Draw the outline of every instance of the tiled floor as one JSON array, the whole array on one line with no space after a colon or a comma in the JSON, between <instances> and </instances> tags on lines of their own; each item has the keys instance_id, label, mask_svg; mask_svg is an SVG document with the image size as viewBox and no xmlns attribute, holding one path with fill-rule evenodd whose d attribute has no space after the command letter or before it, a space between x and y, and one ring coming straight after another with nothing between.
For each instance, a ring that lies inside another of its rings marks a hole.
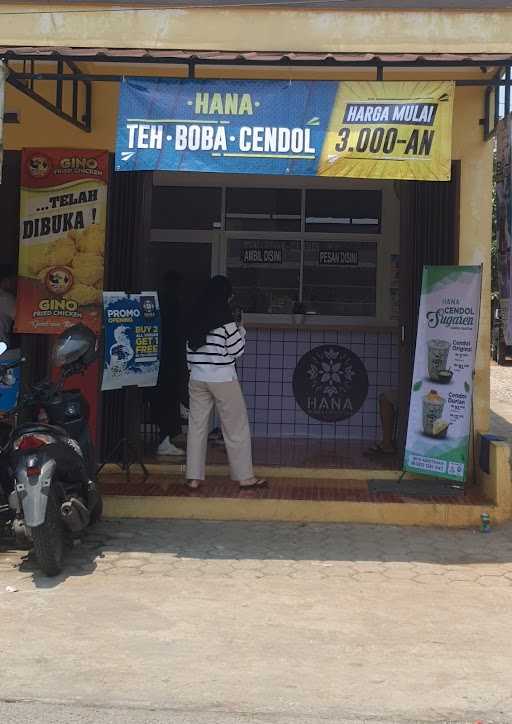
<instances>
[{"instance_id":1,"label":"tiled floor","mask_svg":"<svg viewBox=\"0 0 512 724\"><path fill-rule=\"evenodd\" d=\"M400 459L398 455L389 455L369 454L370 442L362 440L339 440L296 438L254 438L253 443L253 461L255 465L264 466L312 468L327 468L381 470L400 470ZM224 447L217 447L209 445L207 461L210 464L227 464L227 457ZM169 458L162 458L162 462L169 462ZM151 462L157 462L157 459L151 458Z\"/></svg>"},{"instance_id":2,"label":"tiled floor","mask_svg":"<svg viewBox=\"0 0 512 724\"><path fill-rule=\"evenodd\" d=\"M324 480L297 478L272 478L266 488L241 490L237 484L225 478L212 476L198 491L189 491L183 484L183 480L176 477L166 476L150 476L145 482L137 475L132 476L131 482L127 482L123 475L106 475L101 477L101 490L104 495L156 496L175 497L187 496L209 498L248 498L286 500L327 501L386 502L403 503L412 501L419 502L431 502L466 505L477 505L487 502L478 491L473 489L463 492L441 497L429 496L411 498L395 492L391 493L369 492L367 481L357 480Z\"/></svg>"},{"instance_id":3,"label":"tiled floor","mask_svg":"<svg viewBox=\"0 0 512 724\"><path fill-rule=\"evenodd\" d=\"M331 440L320 440L296 438L256 438L253 442L253 457L255 465L283 466L290 467L313 468L372 469L400 469L400 463L397 455L367 455L370 445L369 441ZM227 459L223 448L214 448L208 453L212 462L223 462Z\"/></svg>"}]
</instances>

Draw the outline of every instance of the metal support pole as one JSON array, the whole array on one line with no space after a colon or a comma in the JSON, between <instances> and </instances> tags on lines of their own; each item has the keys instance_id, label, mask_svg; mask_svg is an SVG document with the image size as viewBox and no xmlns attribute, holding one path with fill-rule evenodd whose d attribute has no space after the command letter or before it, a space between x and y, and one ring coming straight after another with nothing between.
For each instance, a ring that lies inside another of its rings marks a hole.
<instances>
[{"instance_id":1,"label":"metal support pole","mask_svg":"<svg viewBox=\"0 0 512 724\"><path fill-rule=\"evenodd\" d=\"M57 64L57 71L60 76L56 83L56 100L55 104L58 110L62 112L63 88L63 79L64 75L63 70L64 70L63 65L63 61L59 60Z\"/></svg>"},{"instance_id":2,"label":"metal support pole","mask_svg":"<svg viewBox=\"0 0 512 724\"><path fill-rule=\"evenodd\" d=\"M511 88L509 82L505 83L505 104L504 113L505 117L510 113L511 107L510 100L511 102ZM511 68L507 67L505 70L505 77L507 81L510 81L511 77Z\"/></svg>"},{"instance_id":3,"label":"metal support pole","mask_svg":"<svg viewBox=\"0 0 512 724\"><path fill-rule=\"evenodd\" d=\"M29 79L38 80L57 80L72 81L111 82L121 82L125 75L78 73L74 74L42 73L17 73L11 70L11 74L18 80L25 80ZM485 79L472 79L456 80L455 85L459 87L473 87L504 86L512 86L512 77L507 79L499 79L495 78ZM147 75L129 76L138 79L150 79L156 77ZM196 77L197 69L196 64L194 75L190 77Z\"/></svg>"}]
</instances>

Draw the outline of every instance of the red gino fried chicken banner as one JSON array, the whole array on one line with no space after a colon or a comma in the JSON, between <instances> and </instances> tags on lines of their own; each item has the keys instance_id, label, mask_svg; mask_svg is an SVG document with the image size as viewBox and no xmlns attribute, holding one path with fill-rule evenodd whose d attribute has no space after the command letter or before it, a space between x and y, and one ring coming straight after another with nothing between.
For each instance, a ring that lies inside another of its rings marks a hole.
<instances>
[{"instance_id":1,"label":"red gino fried chicken banner","mask_svg":"<svg viewBox=\"0 0 512 724\"><path fill-rule=\"evenodd\" d=\"M28 333L58 334L68 327L82 322L98 333L101 327L108 170L108 153L104 151L58 149L24 149L22 157L20 212L19 274L15 328L17 332Z\"/></svg>"}]
</instances>

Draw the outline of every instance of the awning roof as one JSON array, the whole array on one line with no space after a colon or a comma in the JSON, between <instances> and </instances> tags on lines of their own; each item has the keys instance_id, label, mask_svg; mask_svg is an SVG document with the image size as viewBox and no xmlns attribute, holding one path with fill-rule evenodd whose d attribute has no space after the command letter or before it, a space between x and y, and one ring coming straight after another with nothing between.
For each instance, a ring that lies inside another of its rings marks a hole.
<instances>
[{"instance_id":1,"label":"awning roof","mask_svg":"<svg viewBox=\"0 0 512 724\"><path fill-rule=\"evenodd\" d=\"M116 7L126 8L139 7L147 8L200 7L214 6L218 7L241 6L300 6L304 9L311 8L330 8L342 10L366 10L371 9L388 10L392 9L411 10L425 9L430 10L436 9L443 10L499 10L512 8L512 0L117 0ZM96 6L105 4L105 0L88 0L88 5ZM83 0L66 0L66 4L74 6L83 3ZM51 5L51 0L40 0L40 4L47 7ZM13 0L14 4L23 4L27 0Z\"/></svg>"},{"instance_id":2,"label":"awning roof","mask_svg":"<svg viewBox=\"0 0 512 724\"><path fill-rule=\"evenodd\" d=\"M503 66L512 64L512 54L418 54L406 53L384 54L270 52L207 51L193 50L177 50L89 48L56 47L8 47L0 48L0 57L12 60L34 59L41 60L53 60L59 57L71 60L110 63L118 62L163 63L181 63L245 65L312 65L422 67L446 67Z\"/></svg>"},{"instance_id":3,"label":"awning roof","mask_svg":"<svg viewBox=\"0 0 512 724\"><path fill-rule=\"evenodd\" d=\"M383 80L387 69L453 68L456 85L485 86L485 116L483 122L484 139L489 138L501 113L500 102L504 98L505 109L511 108L512 74L512 54L382 53L328 53L219 51L125 48L29 47L0 47L0 60L4 60L9 70L7 82L51 111L85 131L91 131L92 82L120 82L124 77L123 68L113 75L109 69L94 68L96 64L112 65L119 62L128 65L183 65L188 68L188 78L195 77L197 68L203 66L263 66L279 68L307 67L340 68L347 67L372 68L376 70L376 80ZM54 104L34 89L39 80L55 82L56 100ZM72 81L71 111L63 110L63 84ZM78 85L83 83L85 109L79 109ZM485 71L477 78L474 71L479 68ZM89 67L80 67L77 62L89 63ZM465 68L474 70L465 74L459 72ZM52 65L56 66L54 72L47 72Z\"/></svg>"}]
</instances>

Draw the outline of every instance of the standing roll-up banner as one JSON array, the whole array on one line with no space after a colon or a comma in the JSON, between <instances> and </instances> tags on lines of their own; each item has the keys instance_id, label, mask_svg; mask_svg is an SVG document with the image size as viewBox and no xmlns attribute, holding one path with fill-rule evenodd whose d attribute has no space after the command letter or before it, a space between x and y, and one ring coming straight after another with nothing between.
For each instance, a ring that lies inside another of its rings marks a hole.
<instances>
[{"instance_id":1,"label":"standing roll-up banner","mask_svg":"<svg viewBox=\"0 0 512 724\"><path fill-rule=\"evenodd\" d=\"M496 133L497 140L496 153L496 201L497 227L497 253L498 285L500 296L500 306L503 334L506 345L512 345L512 269L511 258L512 236L512 119L508 116L498 122Z\"/></svg>"},{"instance_id":2,"label":"standing roll-up banner","mask_svg":"<svg viewBox=\"0 0 512 724\"><path fill-rule=\"evenodd\" d=\"M312 176L441 181L450 180L454 83L449 81L344 81L230 80L152 78L126 78L121 85L116 144L116 171L154 170Z\"/></svg>"},{"instance_id":3,"label":"standing roll-up banner","mask_svg":"<svg viewBox=\"0 0 512 724\"><path fill-rule=\"evenodd\" d=\"M5 103L5 85L6 71L5 66L0 60L0 184L2 181L3 155L3 150L4 146L3 141L3 122Z\"/></svg>"},{"instance_id":4,"label":"standing roll-up banner","mask_svg":"<svg viewBox=\"0 0 512 724\"><path fill-rule=\"evenodd\" d=\"M482 270L480 266L426 266L423 271L422 286L404 465L406 471L464 483L467 478L472 409L473 380L479 321Z\"/></svg>"}]
</instances>

